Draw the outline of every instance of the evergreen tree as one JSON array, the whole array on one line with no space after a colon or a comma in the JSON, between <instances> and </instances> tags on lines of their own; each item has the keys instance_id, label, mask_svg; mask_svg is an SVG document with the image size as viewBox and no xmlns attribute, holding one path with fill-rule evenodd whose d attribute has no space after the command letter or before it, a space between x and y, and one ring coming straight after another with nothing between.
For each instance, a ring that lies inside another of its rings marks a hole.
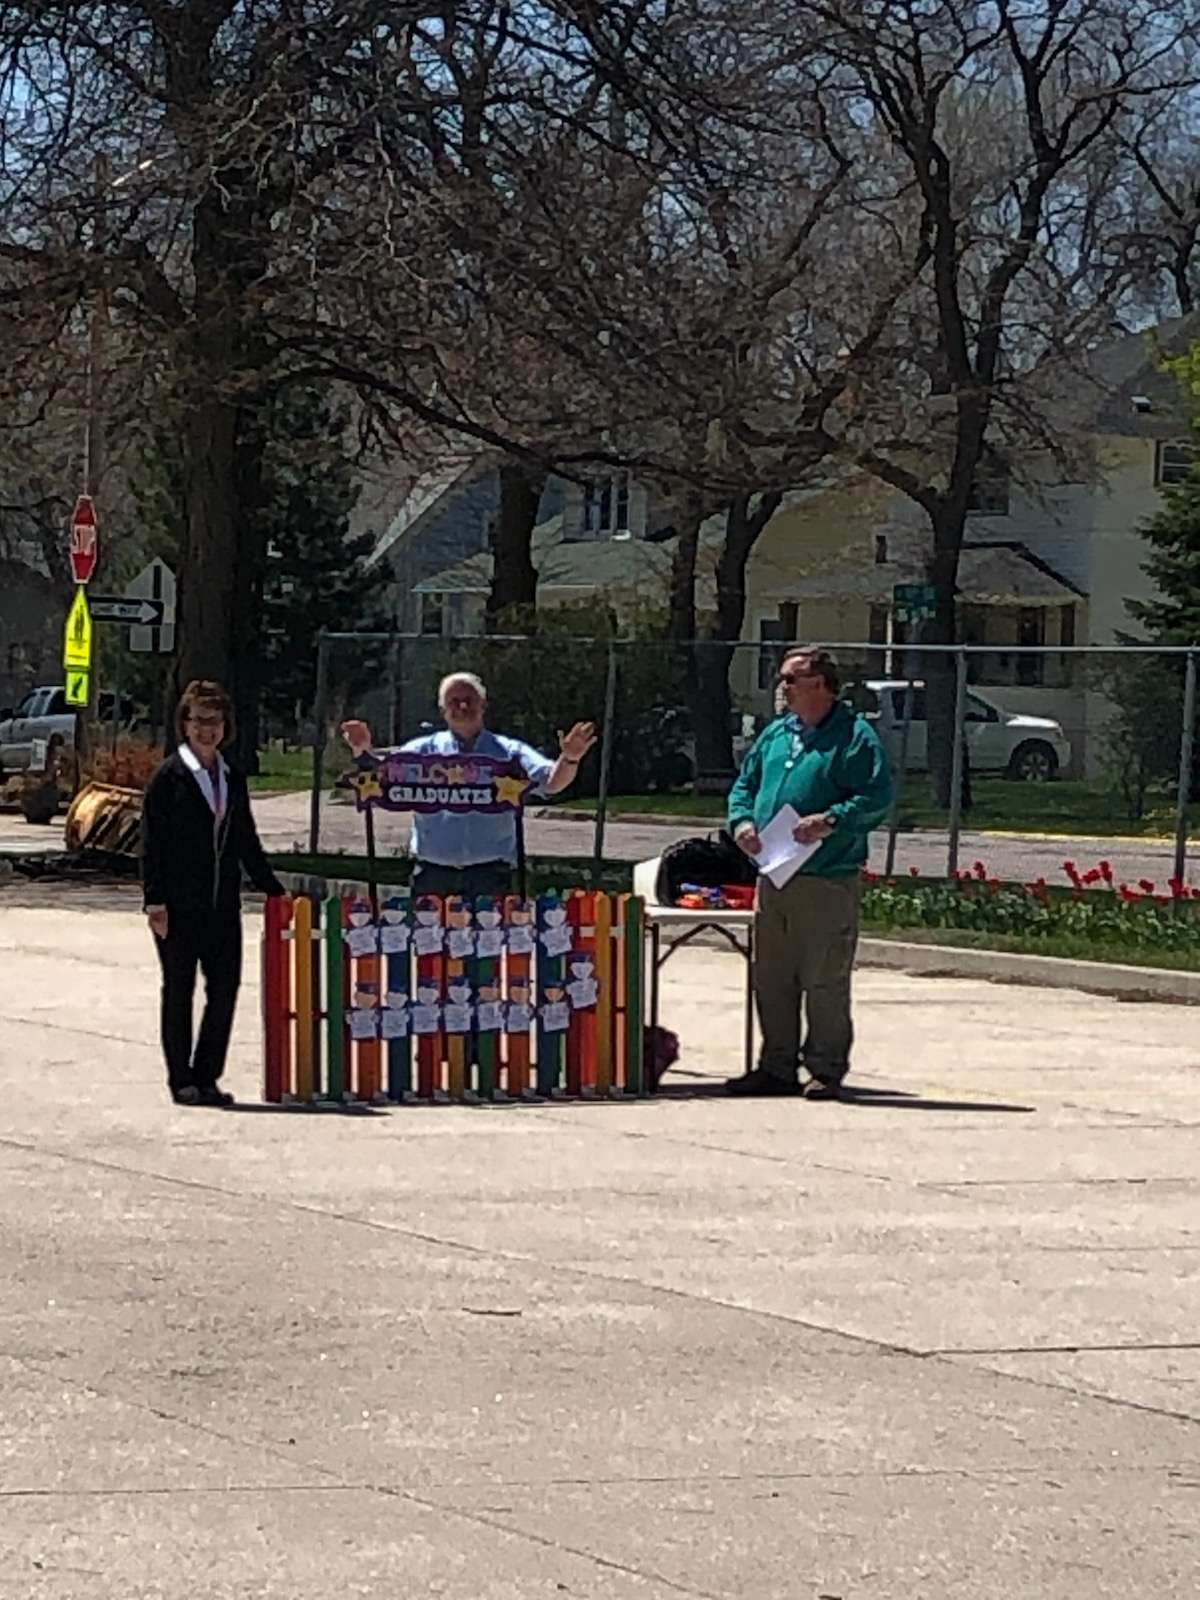
<instances>
[{"instance_id":1,"label":"evergreen tree","mask_svg":"<svg viewBox=\"0 0 1200 1600\"><path fill-rule=\"evenodd\" d=\"M1177 786L1180 757L1180 733L1184 709L1184 658L1130 656L1117 662L1108 688L1118 710L1109 727L1118 781L1132 818L1143 816L1148 792L1156 785ZM1151 549L1141 567L1158 591L1153 600L1126 600L1126 610L1147 641L1167 645L1200 645L1200 470L1197 466L1182 483L1165 490L1162 508L1139 531ZM1193 394L1200 397L1200 351L1168 364ZM1200 718L1193 737L1191 796L1200 795ZM1141 642L1124 636L1124 643Z\"/></svg>"},{"instance_id":2,"label":"evergreen tree","mask_svg":"<svg viewBox=\"0 0 1200 1600\"><path fill-rule=\"evenodd\" d=\"M273 404L269 417L260 510L263 550L261 706L272 733L291 737L314 706L319 631L370 626L384 609L372 596L383 591L388 575L378 569L368 571L367 560L374 541L372 535L349 536L350 518L359 494L358 480L345 444L347 417L316 389L285 392Z\"/></svg>"},{"instance_id":3,"label":"evergreen tree","mask_svg":"<svg viewBox=\"0 0 1200 1600\"><path fill-rule=\"evenodd\" d=\"M1200 470L1194 469L1184 482L1166 491L1163 508L1140 530L1151 550L1142 567L1157 589L1159 597L1151 601L1126 601L1127 611L1151 641L1177 645L1200 644Z\"/></svg>"}]
</instances>

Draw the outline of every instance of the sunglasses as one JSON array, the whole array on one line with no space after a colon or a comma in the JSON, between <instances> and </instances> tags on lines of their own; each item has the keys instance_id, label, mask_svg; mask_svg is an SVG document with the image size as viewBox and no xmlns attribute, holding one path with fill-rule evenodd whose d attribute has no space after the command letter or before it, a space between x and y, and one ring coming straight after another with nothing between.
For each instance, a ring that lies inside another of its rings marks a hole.
<instances>
[{"instance_id":1,"label":"sunglasses","mask_svg":"<svg viewBox=\"0 0 1200 1600\"><path fill-rule=\"evenodd\" d=\"M802 673L798 672L783 672L779 674L778 682L784 686L822 677L820 673L811 671Z\"/></svg>"}]
</instances>

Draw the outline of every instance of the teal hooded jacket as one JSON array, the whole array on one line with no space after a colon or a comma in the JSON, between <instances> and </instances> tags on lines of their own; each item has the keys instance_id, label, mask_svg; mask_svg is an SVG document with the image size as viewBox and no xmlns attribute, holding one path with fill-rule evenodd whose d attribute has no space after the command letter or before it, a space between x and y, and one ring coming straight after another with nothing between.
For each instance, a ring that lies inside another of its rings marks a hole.
<instances>
[{"instance_id":1,"label":"teal hooded jacket","mask_svg":"<svg viewBox=\"0 0 1200 1600\"><path fill-rule=\"evenodd\" d=\"M727 803L730 831L750 822L760 832L785 804L791 804L800 815L829 814L834 820L833 832L799 869L801 873L819 876L857 875L868 859L868 834L886 818L892 802L892 781L887 755L872 725L843 702L838 702L819 725L809 729L793 714L769 723L746 756Z\"/></svg>"}]
</instances>

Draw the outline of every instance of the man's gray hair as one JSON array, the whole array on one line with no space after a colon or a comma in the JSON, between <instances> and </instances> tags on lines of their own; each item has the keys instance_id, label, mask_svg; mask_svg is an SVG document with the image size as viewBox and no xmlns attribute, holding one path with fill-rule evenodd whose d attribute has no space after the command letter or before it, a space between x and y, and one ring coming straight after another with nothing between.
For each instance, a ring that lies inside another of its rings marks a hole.
<instances>
[{"instance_id":1,"label":"man's gray hair","mask_svg":"<svg viewBox=\"0 0 1200 1600\"><path fill-rule=\"evenodd\" d=\"M444 703L446 694L452 685L461 683L466 684L475 690L482 700L487 701L487 692L484 683L476 674L468 671L456 671L448 674L441 680L438 690L437 702L440 708Z\"/></svg>"}]
</instances>

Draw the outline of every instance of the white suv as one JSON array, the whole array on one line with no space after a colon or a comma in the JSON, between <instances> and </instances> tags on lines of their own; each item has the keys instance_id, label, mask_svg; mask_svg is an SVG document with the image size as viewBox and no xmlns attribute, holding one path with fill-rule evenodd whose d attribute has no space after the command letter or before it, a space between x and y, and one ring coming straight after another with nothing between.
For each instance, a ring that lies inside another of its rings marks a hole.
<instances>
[{"instance_id":1,"label":"white suv","mask_svg":"<svg viewBox=\"0 0 1200 1600\"><path fill-rule=\"evenodd\" d=\"M975 690L967 691L965 722L971 771L978 773L995 772L1019 781L1045 783L1070 766L1071 746L1060 723L1051 719L1006 711ZM902 736L906 680L869 680L849 686L844 697L874 724L892 760L898 761ZM913 703L906 770L928 769L925 682L918 680L913 683Z\"/></svg>"}]
</instances>

